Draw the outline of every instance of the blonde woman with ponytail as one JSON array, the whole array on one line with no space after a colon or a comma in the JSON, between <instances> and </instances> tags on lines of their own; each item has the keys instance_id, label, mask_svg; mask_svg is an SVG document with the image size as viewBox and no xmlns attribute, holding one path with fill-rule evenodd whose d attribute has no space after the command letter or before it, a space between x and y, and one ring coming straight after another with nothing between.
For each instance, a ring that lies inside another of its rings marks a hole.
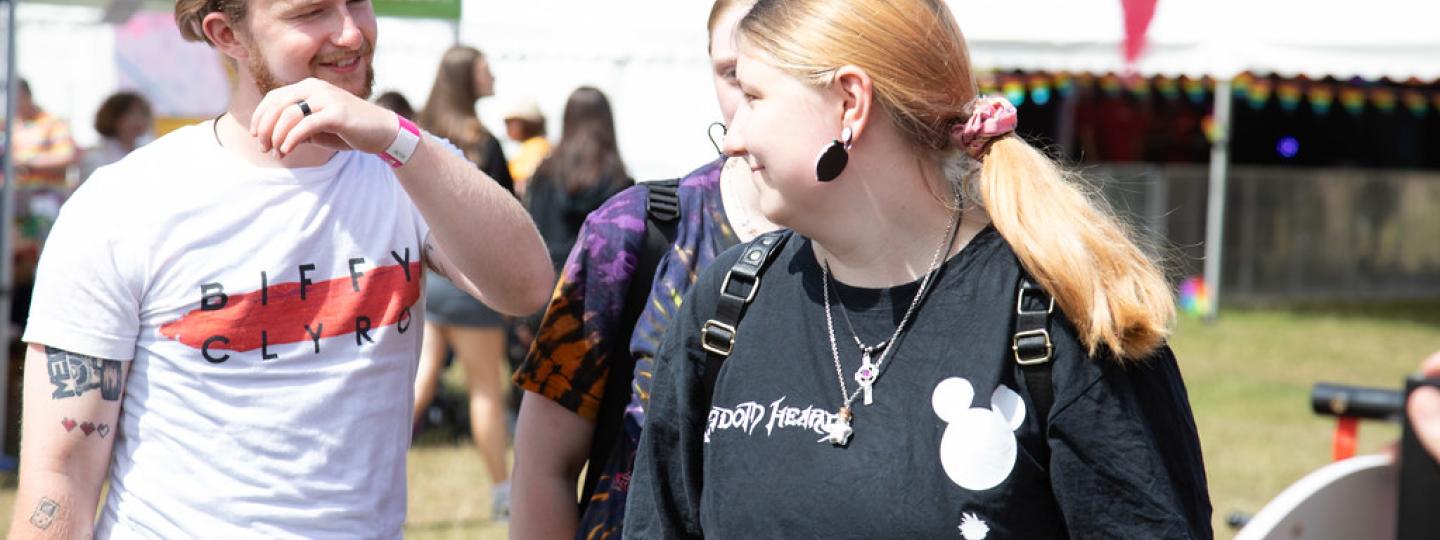
<instances>
[{"instance_id":1,"label":"blonde woman with ponytail","mask_svg":"<svg viewBox=\"0 0 1440 540\"><path fill-rule=\"evenodd\" d=\"M1171 287L1125 226L1063 169L1014 134L1016 109L1001 98L978 96L963 36L943 0L759 0L737 28L737 76L745 97L726 134L726 153L745 159L755 173L761 212L789 230L728 251L698 278L661 345L626 514L625 538L1209 538L1211 510L1198 437L1177 363L1166 342L1174 307Z\"/></svg>"}]
</instances>

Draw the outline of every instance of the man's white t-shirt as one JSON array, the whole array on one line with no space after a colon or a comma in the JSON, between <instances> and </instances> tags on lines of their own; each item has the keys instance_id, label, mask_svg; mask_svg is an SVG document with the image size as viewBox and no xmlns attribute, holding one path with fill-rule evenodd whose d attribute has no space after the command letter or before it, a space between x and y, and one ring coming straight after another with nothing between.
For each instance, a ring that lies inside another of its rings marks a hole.
<instances>
[{"instance_id":1,"label":"man's white t-shirt","mask_svg":"<svg viewBox=\"0 0 1440 540\"><path fill-rule=\"evenodd\" d=\"M388 166L375 156L342 151L320 167L297 169L256 167L220 147L206 123L183 128L96 172L64 206L40 261L25 341L101 358L131 361L110 469L110 489L95 532L99 538L399 538L405 511L405 456L410 440L412 389L423 324L421 247L429 229Z\"/></svg>"}]
</instances>

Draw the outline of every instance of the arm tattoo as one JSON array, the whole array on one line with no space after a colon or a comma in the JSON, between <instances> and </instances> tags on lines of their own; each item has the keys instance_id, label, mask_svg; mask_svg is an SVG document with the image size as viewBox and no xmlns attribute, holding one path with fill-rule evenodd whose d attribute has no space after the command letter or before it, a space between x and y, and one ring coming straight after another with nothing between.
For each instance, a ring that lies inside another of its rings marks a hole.
<instances>
[{"instance_id":1,"label":"arm tattoo","mask_svg":"<svg viewBox=\"0 0 1440 540\"><path fill-rule=\"evenodd\" d=\"M70 352L47 346L46 349L48 374L51 384L56 386L51 399L61 399L82 396L86 391L99 389L103 400L114 401L121 399L121 361L102 359Z\"/></svg>"},{"instance_id":2,"label":"arm tattoo","mask_svg":"<svg viewBox=\"0 0 1440 540\"><path fill-rule=\"evenodd\" d=\"M59 507L57 503L47 498L42 497L36 509L29 520L32 525L42 530L46 530L52 524Z\"/></svg>"},{"instance_id":3,"label":"arm tattoo","mask_svg":"<svg viewBox=\"0 0 1440 540\"><path fill-rule=\"evenodd\" d=\"M441 268L435 256L437 249L433 242L428 239L424 243L422 253L422 257L429 269L441 277L449 278L445 271Z\"/></svg>"},{"instance_id":4,"label":"arm tattoo","mask_svg":"<svg viewBox=\"0 0 1440 540\"><path fill-rule=\"evenodd\" d=\"M98 434L101 439L107 438L113 429L107 424L98 424L88 421L81 423L72 418L66 417L60 421L61 427L67 432L73 432L78 428L84 437L88 437L93 433Z\"/></svg>"}]
</instances>

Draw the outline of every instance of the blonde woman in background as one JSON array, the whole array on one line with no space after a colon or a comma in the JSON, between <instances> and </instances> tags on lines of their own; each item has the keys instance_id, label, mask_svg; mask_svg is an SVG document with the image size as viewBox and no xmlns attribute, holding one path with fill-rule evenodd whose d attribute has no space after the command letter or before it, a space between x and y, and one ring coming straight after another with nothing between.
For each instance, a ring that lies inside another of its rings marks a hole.
<instances>
[{"instance_id":1,"label":"blonde woman in background","mask_svg":"<svg viewBox=\"0 0 1440 540\"><path fill-rule=\"evenodd\" d=\"M624 523L625 538L1210 538L1210 510L1199 442L1183 382L1166 340L1174 305L1170 285L1114 217L1077 187L1056 164L1014 134L1015 109L1000 98L979 97L964 40L944 0L760 0L739 24L737 74L746 99L735 113L724 147L756 171L763 216L791 230L725 253L700 276L661 345ZM733 334L714 324L720 303L732 305L753 295ZM760 280L743 279L736 261L761 262L766 245L777 246ZM974 24L1013 24L987 15Z\"/></svg>"},{"instance_id":2,"label":"blonde woman in background","mask_svg":"<svg viewBox=\"0 0 1440 540\"><path fill-rule=\"evenodd\" d=\"M469 418L472 438L483 459L492 487L492 518L501 519L508 517L509 470L506 460L509 435L505 420L504 393L501 364L505 354L504 317L460 289L441 275L432 275L426 281L426 320L422 350L415 382L414 422L418 422L434 397L447 354L453 352L455 361L463 366L469 401ZM506 160L498 140L480 122L475 109L477 100L493 95L494 78L483 54L472 47L454 46L443 55L434 84L418 120L422 127L456 145L468 159L507 190L513 192L513 185ZM473 234L484 235L490 231L475 230Z\"/></svg>"}]
</instances>

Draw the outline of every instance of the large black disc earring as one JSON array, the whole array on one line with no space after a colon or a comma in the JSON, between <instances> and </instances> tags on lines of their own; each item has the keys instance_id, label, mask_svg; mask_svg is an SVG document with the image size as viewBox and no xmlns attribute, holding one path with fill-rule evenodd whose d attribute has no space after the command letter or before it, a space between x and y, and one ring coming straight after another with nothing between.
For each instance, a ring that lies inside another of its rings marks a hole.
<instances>
[{"instance_id":1,"label":"large black disc earring","mask_svg":"<svg viewBox=\"0 0 1440 540\"><path fill-rule=\"evenodd\" d=\"M816 168L816 177L819 182L830 182L839 176L847 166L849 157L848 151L852 145L853 131L848 126L843 129L840 139L834 140L822 150L817 159Z\"/></svg>"},{"instance_id":2,"label":"large black disc earring","mask_svg":"<svg viewBox=\"0 0 1440 540\"><path fill-rule=\"evenodd\" d=\"M720 133L720 140L723 141L723 139L728 133L728 128L723 122L714 122L707 127L707 135L710 141L717 152L717 154L724 155L721 142L717 142L715 135L715 130L718 126Z\"/></svg>"}]
</instances>

